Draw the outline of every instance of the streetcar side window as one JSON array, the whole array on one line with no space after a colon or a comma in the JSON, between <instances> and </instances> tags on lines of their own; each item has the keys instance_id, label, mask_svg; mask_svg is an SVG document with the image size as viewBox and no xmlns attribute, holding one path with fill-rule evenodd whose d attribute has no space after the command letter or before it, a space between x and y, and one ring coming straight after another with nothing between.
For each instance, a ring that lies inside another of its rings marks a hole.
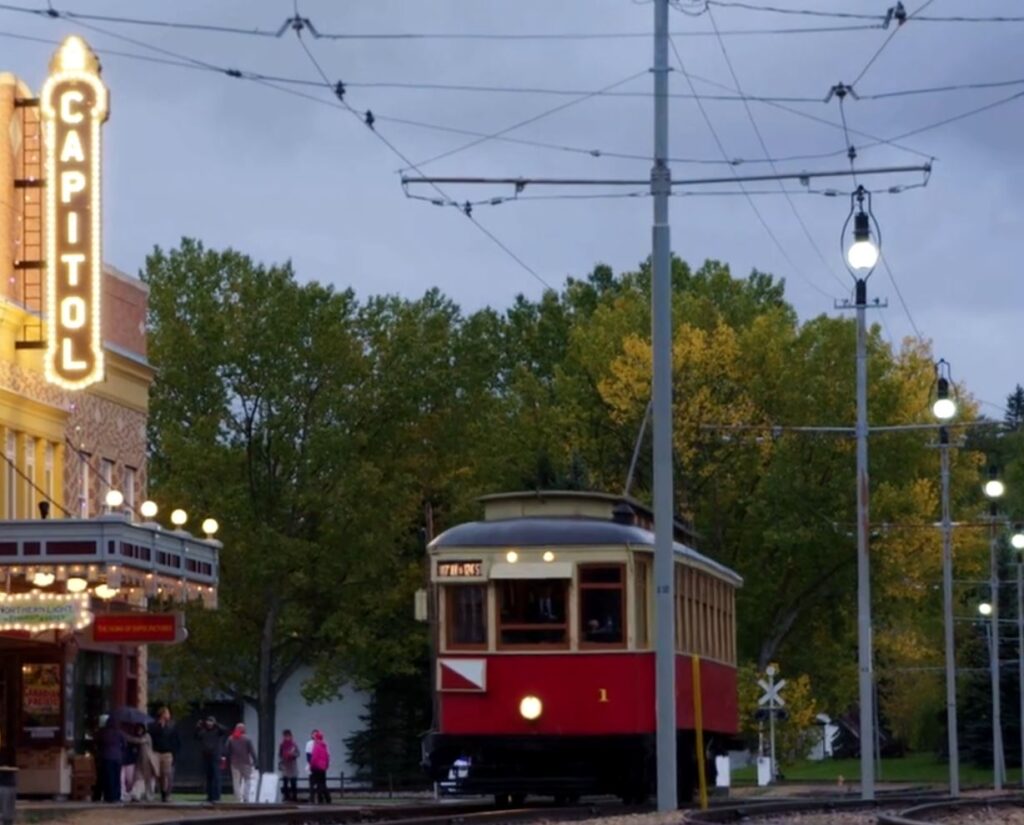
<instances>
[{"instance_id":1,"label":"streetcar side window","mask_svg":"<svg viewBox=\"0 0 1024 825\"><path fill-rule=\"evenodd\" d=\"M462 648L481 649L487 646L487 601L486 586L478 584L445 585L446 597L447 647L451 649Z\"/></svg>"},{"instance_id":2,"label":"streetcar side window","mask_svg":"<svg viewBox=\"0 0 1024 825\"><path fill-rule=\"evenodd\" d=\"M504 647L526 645L564 647L568 645L567 597L568 582L561 579L526 579L522 580L503 580L498 583L498 626L499 644Z\"/></svg>"},{"instance_id":3,"label":"streetcar side window","mask_svg":"<svg viewBox=\"0 0 1024 825\"><path fill-rule=\"evenodd\" d=\"M582 647L622 646L625 642L624 612L625 592L624 585L625 571L623 565L594 565L579 565L580 642Z\"/></svg>"},{"instance_id":4,"label":"streetcar side window","mask_svg":"<svg viewBox=\"0 0 1024 825\"><path fill-rule=\"evenodd\" d=\"M649 611L648 598L649 563L647 559L636 558L634 571L635 587L636 631L636 639L635 644L638 649L647 649L649 642L648 609Z\"/></svg>"}]
</instances>

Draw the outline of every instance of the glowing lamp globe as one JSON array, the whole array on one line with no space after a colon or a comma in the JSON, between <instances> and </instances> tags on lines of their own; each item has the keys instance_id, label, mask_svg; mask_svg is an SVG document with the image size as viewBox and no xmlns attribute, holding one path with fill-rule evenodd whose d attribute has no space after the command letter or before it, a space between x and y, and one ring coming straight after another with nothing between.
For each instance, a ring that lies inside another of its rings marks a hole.
<instances>
[{"instance_id":1,"label":"glowing lamp globe","mask_svg":"<svg viewBox=\"0 0 1024 825\"><path fill-rule=\"evenodd\" d=\"M935 418L941 421L951 420L956 415L957 409L956 403L951 398L940 398L934 402L932 409Z\"/></svg>"},{"instance_id":2,"label":"glowing lamp globe","mask_svg":"<svg viewBox=\"0 0 1024 825\"><path fill-rule=\"evenodd\" d=\"M219 529L219 524L214 518L207 518L202 523L201 528L204 534L208 536L213 536Z\"/></svg>"},{"instance_id":3,"label":"glowing lamp globe","mask_svg":"<svg viewBox=\"0 0 1024 825\"><path fill-rule=\"evenodd\" d=\"M96 587L95 592L96 596L104 600L108 600L112 598L117 594L119 589L106 584L102 584Z\"/></svg>"},{"instance_id":4,"label":"glowing lamp globe","mask_svg":"<svg viewBox=\"0 0 1024 825\"><path fill-rule=\"evenodd\" d=\"M40 587L47 587L53 583L56 577L53 573L40 571L35 573L32 581L35 586Z\"/></svg>"},{"instance_id":5,"label":"glowing lamp globe","mask_svg":"<svg viewBox=\"0 0 1024 825\"><path fill-rule=\"evenodd\" d=\"M76 576L67 579L66 586L69 593L81 593L87 588L88 584L86 579Z\"/></svg>"},{"instance_id":6,"label":"glowing lamp globe","mask_svg":"<svg viewBox=\"0 0 1024 825\"><path fill-rule=\"evenodd\" d=\"M1024 550L1024 532L1018 529L1011 537L1010 541L1013 548L1017 550Z\"/></svg>"},{"instance_id":7,"label":"glowing lamp globe","mask_svg":"<svg viewBox=\"0 0 1024 825\"><path fill-rule=\"evenodd\" d=\"M188 519L186 511L180 508L174 510L171 514L171 522L177 527L182 527L186 524Z\"/></svg>"},{"instance_id":8,"label":"glowing lamp globe","mask_svg":"<svg viewBox=\"0 0 1024 825\"><path fill-rule=\"evenodd\" d=\"M988 603L984 602L978 605L978 612L983 616L990 616L992 613L992 605Z\"/></svg>"},{"instance_id":9,"label":"glowing lamp globe","mask_svg":"<svg viewBox=\"0 0 1024 825\"><path fill-rule=\"evenodd\" d=\"M113 509L120 507L124 501L124 497L120 490L112 489L106 493L105 500L106 506Z\"/></svg>"},{"instance_id":10,"label":"glowing lamp globe","mask_svg":"<svg viewBox=\"0 0 1024 825\"><path fill-rule=\"evenodd\" d=\"M523 698L520 703L519 708L520 713L523 718L530 721L538 719L542 712L542 702L538 697L530 695Z\"/></svg>"},{"instance_id":11,"label":"glowing lamp globe","mask_svg":"<svg viewBox=\"0 0 1024 825\"><path fill-rule=\"evenodd\" d=\"M1005 492L1005 486L1002 481L995 479L990 479L985 484L983 489L986 496L992 499L1000 498Z\"/></svg>"},{"instance_id":12,"label":"glowing lamp globe","mask_svg":"<svg viewBox=\"0 0 1024 825\"><path fill-rule=\"evenodd\" d=\"M151 500L147 500L142 503L140 507L140 513L144 518L151 519L157 515L158 507L156 503Z\"/></svg>"},{"instance_id":13,"label":"glowing lamp globe","mask_svg":"<svg viewBox=\"0 0 1024 825\"><path fill-rule=\"evenodd\" d=\"M879 251L877 246L869 239L856 241L847 251L847 259L850 266L855 270L870 270L877 264L879 256Z\"/></svg>"}]
</instances>

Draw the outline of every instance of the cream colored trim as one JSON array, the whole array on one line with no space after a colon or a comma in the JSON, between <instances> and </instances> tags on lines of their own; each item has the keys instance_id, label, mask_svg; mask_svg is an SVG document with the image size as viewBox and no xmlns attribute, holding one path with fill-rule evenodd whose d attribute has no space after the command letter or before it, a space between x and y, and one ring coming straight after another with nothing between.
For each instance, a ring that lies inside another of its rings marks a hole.
<instances>
[{"instance_id":1,"label":"cream colored trim","mask_svg":"<svg viewBox=\"0 0 1024 825\"><path fill-rule=\"evenodd\" d=\"M65 429L69 415L68 411L30 398L5 388L0 388L0 422L11 429L57 443L62 443L64 439Z\"/></svg>"},{"instance_id":2,"label":"cream colored trim","mask_svg":"<svg viewBox=\"0 0 1024 825\"><path fill-rule=\"evenodd\" d=\"M489 573L490 580L549 579L573 579L573 565L568 562L518 562L514 563L502 562L494 562L491 566Z\"/></svg>"}]
</instances>

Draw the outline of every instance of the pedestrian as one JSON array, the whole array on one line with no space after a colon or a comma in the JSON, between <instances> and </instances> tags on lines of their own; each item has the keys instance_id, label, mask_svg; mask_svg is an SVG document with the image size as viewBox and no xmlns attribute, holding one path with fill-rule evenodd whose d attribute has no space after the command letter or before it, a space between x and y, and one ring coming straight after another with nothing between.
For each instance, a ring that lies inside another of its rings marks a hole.
<instances>
[{"instance_id":1,"label":"pedestrian","mask_svg":"<svg viewBox=\"0 0 1024 825\"><path fill-rule=\"evenodd\" d=\"M172 720L170 709L165 706L158 710L156 721L150 726L149 730L152 740L152 746L157 758L159 766L159 781L161 801L166 802L170 800L172 792L174 767L180 748L180 739L177 729Z\"/></svg>"},{"instance_id":2,"label":"pedestrian","mask_svg":"<svg viewBox=\"0 0 1024 825\"><path fill-rule=\"evenodd\" d=\"M118 802L122 801L121 786L121 768L125 759L127 742L125 736L117 726L116 721L112 716L108 716L104 725L99 732L97 739L97 748L100 759L102 782L102 796L104 802Z\"/></svg>"},{"instance_id":3,"label":"pedestrian","mask_svg":"<svg viewBox=\"0 0 1024 825\"><path fill-rule=\"evenodd\" d=\"M133 786L135 781L136 765L138 759L139 751L138 743L132 740L136 738L125 733L126 746L124 759L121 768L121 801L130 801Z\"/></svg>"},{"instance_id":4,"label":"pedestrian","mask_svg":"<svg viewBox=\"0 0 1024 825\"><path fill-rule=\"evenodd\" d=\"M228 739L226 746L226 752L231 770L234 791L238 802L248 802L252 791L253 769L257 762L257 755L251 739L246 735L244 723L238 723Z\"/></svg>"},{"instance_id":5,"label":"pedestrian","mask_svg":"<svg viewBox=\"0 0 1024 825\"><path fill-rule=\"evenodd\" d=\"M219 724L212 715L196 724L195 737L199 742L204 769L205 786L207 801L212 802L218 802L221 797L221 761L223 749L223 739L228 730Z\"/></svg>"},{"instance_id":6,"label":"pedestrian","mask_svg":"<svg viewBox=\"0 0 1024 825\"><path fill-rule=\"evenodd\" d=\"M293 737L291 730L285 729L282 735L282 740L278 749L279 762L278 766L282 777L283 797L284 801L298 802L297 784L299 748Z\"/></svg>"},{"instance_id":7,"label":"pedestrian","mask_svg":"<svg viewBox=\"0 0 1024 825\"><path fill-rule=\"evenodd\" d=\"M311 757L316 735L320 732L316 729L312 729L310 736L305 745L304 750L306 764L305 769L307 773L310 773L309 782L309 801L311 805L315 802L313 790L310 762Z\"/></svg>"},{"instance_id":8,"label":"pedestrian","mask_svg":"<svg viewBox=\"0 0 1024 825\"><path fill-rule=\"evenodd\" d=\"M151 801L153 797L155 782L159 774L159 761L152 748L152 739L145 725L139 724L134 734L126 737L129 743L137 749L137 756L133 782L129 789L129 798L142 801Z\"/></svg>"},{"instance_id":9,"label":"pedestrian","mask_svg":"<svg viewBox=\"0 0 1024 825\"><path fill-rule=\"evenodd\" d=\"M326 783L326 775L330 762L330 752L321 732L317 730L313 735L313 747L311 751L309 764L310 768L310 784L311 802L330 804L331 798Z\"/></svg>"}]
</instances>

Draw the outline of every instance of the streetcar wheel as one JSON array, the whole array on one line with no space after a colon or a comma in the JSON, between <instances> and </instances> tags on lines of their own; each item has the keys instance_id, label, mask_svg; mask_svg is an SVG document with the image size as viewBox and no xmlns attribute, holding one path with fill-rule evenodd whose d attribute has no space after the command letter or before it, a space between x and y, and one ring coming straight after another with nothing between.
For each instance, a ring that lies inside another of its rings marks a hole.
<instances>
[{"instance_id":1,"label":"streetcar wheel","mask_svg":"<svg viewBox=\"0 0 1024 825\"><path fill-rule=\"evenodd\" d=\"M509 794L500 794L494 794L494 802L496 806L500 808L509 807L511 802L511 798Z\"/></svg>"}]
</instances>

